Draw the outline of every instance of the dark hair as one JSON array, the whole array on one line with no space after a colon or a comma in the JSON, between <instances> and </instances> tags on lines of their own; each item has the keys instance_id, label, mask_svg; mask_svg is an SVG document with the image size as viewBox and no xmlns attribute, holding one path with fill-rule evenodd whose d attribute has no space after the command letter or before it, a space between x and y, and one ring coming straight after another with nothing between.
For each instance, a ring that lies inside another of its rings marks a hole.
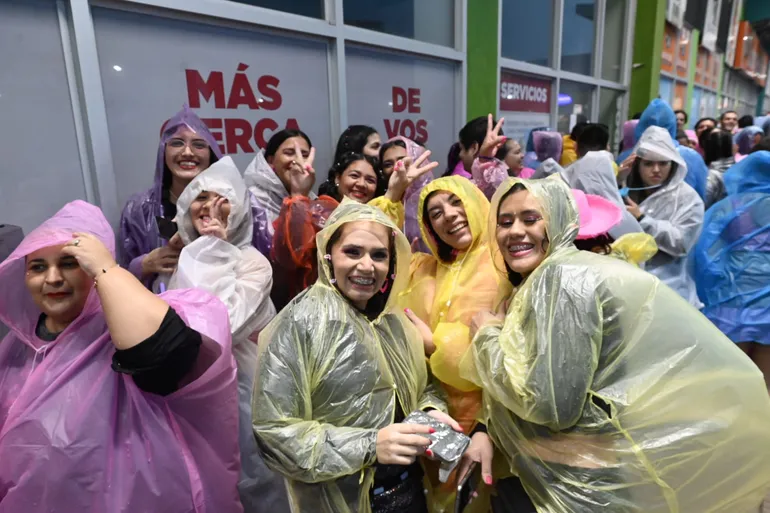
<instances>
[{"instance_id":1,"label":"dark hair","mask_svg":"<svg viewBox=\"0 0 770 513\"><path fill-rule=\"evenodd\" d=\"M171 189L173 174L166 164L165 155L165 150L164 148L163 165L163 169L161 185L161 192L163 196ZM168 119L164 124L161 131L161 140L171 137L182 125L178 125L168 128L167 127ZM213 149L209 145L209 166L210 166L219 160Z\"/></svg>"},{"instance_id":2,"label":"dark hair","mask_svg":"<svg viewBox=\"0 0 770 513\"><path fill-rule=\"evenodd\" d=\"M716 126L718 123L716 119L710 117L707 117L699 119L695 125L695 129L696 133L702 123L706 121L710 121L711 122Z\"/></svg>"},{"instance_id":3,"label":"dark hair","mask_svg":"<svg viewBox=\"0 0 770 513\"><path fill-rule=\"evenodd\" d=\"M459 142L455 142L450 148L447 157L447 166L445 171L442 176L445 177L451 176L454 170L460 162L460 155L461 147Z\"/></svg>"},{"instance_id":4,"label":"dark hair","mask_svg":"<svg viewBox=\"0 0 770 513\"><path fill-rule=\"evenodd\" d=\"M689 140L689 138L687 134L682 130L678 130L676 134L676 140L680 142L680 144L684 144L680 141L682 139Z\"/></svg>"},{"instance_id":5,"label":"dark hair","mask_svg":"<svg viewBox=\"0 0 770 513\"><path fill-rule=\"evenodd\" d=\"M640 120L643 113L641 112L637 112L632 116L631 120Z\"/></svg>"},{"instance_id":6,"label":"dark hair","mask_svg":"<svg viewBox=\"0 0 770 513\"><path fill-rule=\"evenodd\" d=\"M581 157L590 151L599 151L606 150L608 145L610 136L608 126L597 123L586 124L580 132L576 140L577 144L577 154Z\"/></svg>"},{"instance_id":7,"label":"dark hair","mask_svg":"<svg viewBox=\"0 0 770 513\"><path fill-rule=\"evenodd\" d=\"M371 165L375 173L377 183L374 197L378 197L383 195L386 189L386 183L378 166L376 159L361 153L349 152L342 155L334 164L329 171L327 179L319 187L319 194L330 196L339 202L342 201L342 196L339 192L336 181L351 164L360 161L365 161Z\"/></svg>"},{"instance_id":8,"label":"dark hair","mask_svg":"<svg viewBox=\"0 0 770 513\"><path fill-rule=\"evenodd\" d=\"M430 193L425 199L423 206L423 221L428 231L432 237L437 247L438 256L441 261L449 263L454 262L457 252L455 249L441 239L433 228L428 211L428 204L431 198L436 194L440 192L449 192L447 191L438 191L438 190Z\"/></svg>"},{"instance_id":9,"label":"dark hair","mask_svg":"<svg viewBox=\"0 0 770 513\"><path fill-rule=\"evenodd\" d=\"M488 118L487 116L481 116L470 121L459 131L459 141L463 148L468 149L476 143L480 146L486 137ZM502 129L498 135L504 135ZM493 123L497 123L497 120L493 120Z\"/></svg>"},{"instance_id":10,"label":"dark hair","mask_svg":"<svg viewBox=\"0 0 770 513\"><path fill-rule=\"evenodd\" d=\"M496 217L499 216L499 208L508 197L517 192L527 190L527 189L522 182L517 183L502 195L498 204L498 212L494 213ZM507 263L503 258L509 282L515 287L518 287L524 280L522 275L511 270ZM548 245L550 241L546 232L546 235L542 242L542 248L544 252L547 252Z\"/></svg>"},{"instance_id":11,"label":"dark hair","mask_svg":"<svg viewBox=\"0 0 770 513\"><path fill-rule=\"evenodd\" d=\"M770 151L770 137L765 137L751 149L750 154L760 151Z\"/></svg>"},{"instance_id":12,"label":"dark hair","mask_svg":"<svg viewBox=\"0 0 770 513\"><path fill-rule=\"evenodd\" d=\"M632 169L627 179L627 186L631 189L640 189L648 186L642 180L639 169L643 158L637 157L632 165ZM656 189L649 190L630 190L628 197L638 204L642 202L648 195L656 191ZM675 162L671 161L671 169L668 178L661 184L660 188L667 186L675 175L679 165Z\"/></svg>"},{"instance_id":13,"label":"dark hair","mask_svg":"<svg viewBox=\"0 0 770 513\"><path fill-rule=\"evenodd\" d=\"M737 117L737 112L733 110L727 110L722 113L720 117L720 124L724 119L724 117L728 114L736 114Z\"/></svg>"},{"instance_id":14,"label":"dark hair","mask_svg":"<svg viewBox=\"0 0 770 513\"><path fill-rule=\"evenodd\" d=\"M379 156L379 162L381 167L384 160L384 156L387 151L393 147L398 146L402 148L407 149L407 145L402 139L397 139L387 142L380 147Z\"/></svg>"},{"instance_id":15,"label":"dark hair","mask_svg":"<svg viewBox=\"0 0 770 513\"><path fill-rule=\"evenodd\" d=\"M701 142L704 152L704 159L706 164L709 165L718 160L725 159L733 156L733 135L726 131L721 129L715 129L701 135Z\"/></svg>"},{"instance_id":16,"label":"dark hair","mask_svg":"<svg viewBox=\"0 0 770 513\"><path fill-rule=\"evenodd\" d=\"M389 230L389 245L390 259L387 277L389 286L383 291L377 291L375 295L368 300L366 307L362 312L370 321L375 319L383 312L394 284L391 278L395 273L396 269L395 237L393 231ZM344 226L349 223L341 225L332 235L325 250L330 254L334 245L340 240ZM333 263L329 259L328 264L332 278L334 278L334 272ZM336 284L334 286L339 289ZM341 295L345 296L340 291Z\"/></svg>"},{"instance_id":17,"label":"dark hair","mask_svg":"<svg viewBox=\"0 0 770 513\"><path fill-rule=\"evenodd\" d=\"M594 248L601 247L603 256L611 254L612 250L611 244L616 240L606 233L587 239L579 239L574 242L575 247L579 250L593 252Z\"/></svg>"},{"instance_id":18,"label":"dark hair","mask_svg":"<svg viewBox=\"0 0 770 513\"><path fill-rule=\"evenodd\" d=\"M689 119L689 117L687 113L683 110L679 109L674 111L675 115L680 113L684 115L684 121L685 125L688 123Z\"/></svg>"},{"instance_id":19,"label":"dark hair","mask_svg":"<svg viewBox=\"0 0 770 513\"><path fill-rule=\"evenodd\" d=\"M573 141L577 141L580 136L581 132L590 124L584 121L582 122L577 122L573 127L570 133L570 137Z\"/></svg>"},{"instance_id":20,"label":"dark hair","mask_svg":"<svg viewBox=\"0 0 770 513\"><path fill-rule=\"evenodd\" d=\"M746 128L754 125L754 117L750 115L745 115L738 119L738 127L742 129L742 128Z\"/></svg>"},{"instance_id":21,"label":"dark hair","mask_svg":"<svg viewBox=\"0 0 770 513\"><path fill-rule=\"evenodd\" d=\"M350 125L340 136L336 148L334 159L336 163L344 154L352 152L357 153L363 153L369 137L377 132L374 128L364 125Z\"/></svg>"},{"instance_id":22,"label":"dark hair","mask_svg":"<svg viewBox=\"0 0 770 513\"><path fill-rule=\"evenodd\" d=\"M308 136L300 130L294 129L284 129L274 134L269 140L265 148L265 158L271 157L275 155L281 145L287 140L294 137L302 137L308 144L308 146L312 148L312 143Z\"/></svg>"}]
</instances>

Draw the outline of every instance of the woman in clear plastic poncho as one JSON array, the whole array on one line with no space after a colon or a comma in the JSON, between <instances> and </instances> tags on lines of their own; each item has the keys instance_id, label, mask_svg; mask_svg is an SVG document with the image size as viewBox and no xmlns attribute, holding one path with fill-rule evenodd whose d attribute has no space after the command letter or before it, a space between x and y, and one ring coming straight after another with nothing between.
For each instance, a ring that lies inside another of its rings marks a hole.
<instances>
[{"instance_id":1,"label":"woman in clear plastic poncho","mask_svg":"<svg viewBox=\"0 0 770 513\"><path fill-rule=\"evenodd\" d=\"M557 179L534 181L511 180L502 185L492 202L489 230L496 234L491 246L517 289L503 318L488 314L474 320L480 327L463 362L463 376L484 388L484 422L508 469L519 476L538 512L575 513L600 511L657 513L722 512L752 511L770 487L770 400L760 374L742 353L703 316L653 276L622 261L575 249L574 241L578 231L578 211L567 187ZM475 435L474 446L481 447L483 435ZM504 493L506 479L498 482L498 493ZM474 457L473 444L467 456Z\"/></svg>"},{"instance_id":2,"label":"woman in clear plastic poncho","mask_svg":"<svg viewBox=\"0 0 770 513\"><path fill-rule=\"evenodd\" d=\"M657 276L695 307L701 306L693 279L688 268L688 254L697 241L702 228L704 213L703 202L695 190L684 182L687 168L667 131L657 126L652 126L644 132L637 145L635 153L637 157L627 180L630 191L626 199L627 209L638 221L646 233L654 237L659 249L658 253L646 264L646 270Z\"/></svg>"},{"instance_id":3,"label":"woman in clear plastic poncho","mask_svg":"<svg viewBox=\"0 0 770 513\"><path fill-rule=\"evenodd\" d=\"M186 106L163 125L157 153L154 183L149 190L132 196L126 204L121 215L119 239L120 258L119 262L150 288L158 274L173 272L179 255L180 247L168 244L160 237L156 217L162 217L170 221L175 217L177 198L192 179L222 157L218 144L204 122ZM262 211L255 209L253 213L254 231L253 245L265 254L269 254L269 238L262 236L267 225L267 219Z\"/></svg>"},{"instance_id":4,"label":"woman in clear plastic poncho","mask_svg":"<svg viewBox=\"0 0 770 513\"><path fill-rule=\"evenodd\" d=\"M147 511L186 513L203 509L232 513L242 512L237 492L238 464L236 385L225 306L204 291L180 290L155 296L114 261L114 234L99 208L81 201L71 202L27 236L13 254L0 265L0 321L12 329L0 345L0 511L17 513Z\"/></svg>"},{"instance_id":5,"label":"woman in clear plastic poncho","mask_svg":"<svg viewBox=\"0 0 770 513\"><path fill-rule=\"evenodd\" d=\"M272 280L272 269L267 259L252 246L252 215L249 200L249 194L238 170L230 157L224 157L199 175L187 186L177 202L177 220L182 246L178 266L170 281L169 289L198 288L217 296L228 308L234 355L237 367L241 464L240 495L246 513L283 511L289 509L282 479L267 468L258 453L251 426L251 401L257 357L257 335L277 313L270 299Z\"/></svg>"},{"instance_id":6,"label":"woman in clear plastic poncho","mask_svg":"<svg viewBox=\"0 0 770 513\"><path fill-rule=\"evenodd\" d=\"M766 382L770 388L770 291L770 152L759 151L742 160L723 176L729 196L716 204L707 212L703 232L694 250L694 266L699 295L704 303L703 313L726 335L749 355L764 374Z\"/></svg>"},{"instance_id":7,"label":"woman in clear plastic poncho","mask_svg":"<svg viewBox=\"0 0 770 513\"><path fill-rule=\"evenodd\" d=\"M260 334L258 367L253 400L254 431L267 464L286 477L292 512L380 512L401 505L400 512L425 511L421 468L414 461L424 452L428 439L418 435L430 432L424 427L401 424L403 417L414 410L432 407L442 409L446 407L428 391L428 374L419 333L394 302L407 283L410 254L409 243L388 217L374 207L345 200L334 212L317 237L319 280L295 299ZM443 413L432 411L439 419L457 425Z\"/></svg>"}]
</instances>

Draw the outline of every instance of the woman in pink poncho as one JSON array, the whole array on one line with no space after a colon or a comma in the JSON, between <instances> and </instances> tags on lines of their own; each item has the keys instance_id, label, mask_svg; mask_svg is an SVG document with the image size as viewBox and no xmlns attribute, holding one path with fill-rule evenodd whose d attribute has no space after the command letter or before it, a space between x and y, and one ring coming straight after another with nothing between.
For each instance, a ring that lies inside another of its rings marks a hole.
<instances>
[{"instance_id":1,"label":"woman in pink poncho","mask_svg":"<svg viewBox=\"0 0 770 513\"><path fill-rule=\"evenodd\" d=\"M195 290L181 290L154 296L130 273L114 263L114 234L99 208L77 200L69 204L27 236L14 253L0 265L0 321L12 330L0 343L0 513L162 512L167 513L241 513L237 490L239 466L237 436L238 416L236 387L226 306L206 293Z\"/></svg>"}]
</instances>

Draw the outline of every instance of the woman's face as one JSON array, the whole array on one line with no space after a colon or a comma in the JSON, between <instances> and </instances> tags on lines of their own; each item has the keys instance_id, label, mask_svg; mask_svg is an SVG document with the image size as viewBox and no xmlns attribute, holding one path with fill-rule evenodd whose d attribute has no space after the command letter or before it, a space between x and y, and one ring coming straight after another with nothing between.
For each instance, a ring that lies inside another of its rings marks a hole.
<instances>
[{"instance_id":1,"label":"woman's face","mask_svg":"<svg viewBox=\"0 0 770 513\"><path fill-rule=\"evenodd\" d=\"M496 238L504 259L510 269L525 277L539 266L546 256L547 246L546 223L541 212L541 207L534 197L526 189L510 194L500 205L497 218Z\"/></svg>"},{"instance_id":2,"label":"woman's face","mask_svg":"<svg viewBox=\"0 0 770 513\"><path fill-rule=\"evenodd\" d=\"M216 200L223 198L219 194L207 191L202 191L193 201L190 206L190 214L195 230L200 234L202 230L208 226L211 221L211 208ZM221 215L226 221L229 217L231 206L227 199L221 205Z\"/></svg>"},{"instance_id":3,"label":"woman's face","mask_svg":"<svg viewBox=\"0 0 770 513\"><path fill-rule=\"evenodd\" d=\"M514 140L508 140L505 144L507 151L504 161L508 168L518 176L519 172L523 169L523 162L524 154L520 144Z\"/></svg>"},{"instance_id":4,"label":"woman's face","mask_svg":"<svg viewBox=\"0 0 770 513\"><path fill-rule=\"evenodd\" d=\"M714 122L710 120L705 120L700 123L696 129L696 134L700 137L701 134L706 130L710 128L714 128L716 126Z\"/></svg>"},{"instance_id":5,"label":"woman's face","mask_svg":"<svg viewBox=\"0 0 770 513\"><path fill-rule=\"evenodd\" d=\"M287 138L278 148L275 155L266 158L268 163L273 169L288 191L290 186L290 181L292 162L296 162L296 158L295 143L299 148L303 159L308 159L310 152L310 147L306 140L300 136Z\"/></svg>"},{"instance_id":6,"label":"woman's face","mask_svg":"<svg viewBox=\"0 0 770 513\"><path fill-rule=\"evenodd\" d=\"M338 180L338 190L341 195L349 198L360 203L366 203L374 198L377 185L377 178L375 170L370 163L364 160L360 160L352 163L344 170Z\"/></svg>"},{"instance_id":7,"label":"woman's face","mask_svg":"<svg viewBox=\"0 0 770 513\"><path fill-rule=\"evenodd\" d=\"M363 149L363 154L375 158L379 158L379 152L381 145L381 139L379 134L375 132L370 135L367 140L366 144Z\"/></svg>"},{"instance_id":8,"label":"woman's face","mask_svg":"<svg viewBox=\"0 0 770 513\"><path fill-rule=\"evenodd\" d=\"M179 128L173 136L165 144L165 162L173 176L185 182L190 182L199 174L210 166L211 151L207 141L188 128L184 126Z\"/></svg>"},{"instance_id":9,"label":"woman's face","mask_svg":"<svg viewBox=\"0 0 770 513\"><path fill-rule=\"evenodd\" d=\"M62 254L63 244L40 249L27 256L26 263L25 283L31 295L34 302L43 313L57 323L66 326L80 315L93 285L93 280L82 270L74 257Z\"/></svg>"},{"instance_id":10,"label":"woman's face","mask_svg":"<svg viewBox=\"0 0 770 513\"><path fill-rule=\"evenodd\" d=\"M473 163L478 155L480 147L478 143L474 142L468 149L460 142L460 150L459 155L460 159L463 163L463 166L466 172L470 173L472 170Z\"/></svg>"},{"instance_id":11,"label":"woman's face","mask_svg":"<svg viewBox=\"0 0 770 513\"><path fill-rule=\"evenodd\" d=\"M399 161L404 159L407 155L406 149L398 145L394 145L384 152L382 164L382 172L388 177L392 174L395 164Z\"/></svg>"},{"instance_id":12,"label":"woman's face","mask_svg":"<svg viewBox=\"0 0 770 513\"><path fill-rule=\"evenodd\" d=\"M369 300L382 288L387 276L390 265L390 240L388 228L378 223L361 221L345 224L341 229L343 233L331 249L331 261L336 284L341 293L355 306L360 310L364 310Z\"/></svg>"},{"instance_id":13,"label":"woman's face","mask_svg":"<svg viewBox=\"0 0 770 513\"><path fill-rule=\"evenodd\" d=\"M430 196L427 203L428 219L437 236L445 243L457 250L463 251L469 248L473 242L473 238L463 203L456 195L446 191L439 191Z\"/></svg>"},{"instance_id":14,"label":"woman's face","mask_svg":"<svg viewBox=\"0 0 770 513\"><path fill-rule=\"evenodd\" d=\"M662 162L640 159L639 169L640 177L644 185L650 187L663 184L670 176L672 165L671 161L666 161Z\"/></svg>"},{"instance_id":15,"label":"woman's face","mask_svg":"<svg viewBox=\"0 0 770 513\"><path fill-rule=\"evenodd\" d=\"M678 112L677 114L676 112L677 125L678 129L682 130L685 124L685 114L680 112Z\"/></svg>"}]
</instances>

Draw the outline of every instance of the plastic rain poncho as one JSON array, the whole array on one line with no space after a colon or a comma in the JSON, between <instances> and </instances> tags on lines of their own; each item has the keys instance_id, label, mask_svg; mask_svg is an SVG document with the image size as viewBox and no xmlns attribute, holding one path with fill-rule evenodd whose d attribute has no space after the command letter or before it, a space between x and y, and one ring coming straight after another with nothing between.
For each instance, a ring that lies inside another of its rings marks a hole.
<instances>
[{"instance_id":1,"label":"plastic rain poncho","mask_svg":"<svg viewBox=\"0 0 770 513\"><path fill-rule=\"evenodd\" d=\"M0 320L12 329L0 345L0 513L160 512L181 513L212 511L234 513L242 511L237 492L238 472L237 416L235 370L231 353L226 307L206 292L194 290L169 291L161 296L189 326L204 335L199 364L209 363L195 380L168 396L159 396L141 391L130 376L112 371L111 364L115 351L96 290L92 290L80 315L53 342L44 342L34 334L40 314L24 284L25 256L41 248L67 243L75 231L93 233L114 253L114 234L99 208L81 201L71 202L26 237L12 255L0 265Z\"/></svg>"},{"instance_id":2,"label":"plastic rain poncho","mask_svg":"<svg viewBox=\"0 0 770 513\"><path fill-rule=\"evenodd\" d=\"M166 217L163 210L162 199L164 186L170 187L171 179L170 172L165 163L165 145L176 133L179 128L186 127L204 139L208 143L212 153L211 164L222 158L222 153L213 135L202 120L186 106L166 123L163 129L157 152L155 173L153 185L149 190L133 195L126 204L121 215L119 239L119 263L143 281L149 288L155 277L142 278L141 265L145 255L153 250L167 244L160 238L157 227L156 216ZM254 208L253 218L255 227L253 245L265 254L269 254L269 239L261 235L266 227L267 220L263 212Z\"/></svg>"},{"instance_id":3,"label":"plastic rain poncho","mask_svg":"<svg viewBox=\"0 0 770 513\"><path fill-rule=\"evenodd\" d=\"M540 204L549 241L547 256L517 289L502 324L482 326L462 362L463 376L484 388L484 422L510 470L517 474L540 513L593 513L601 511L632 513L719 513L755 511L770 486L770 400L761 374L745 355L698 312L655 277L625 262L573 248L579 225L577 207L567 186L557 179L526 181L512 179L503 184L492 202L489 229L493 233L502 196L521 181ZM500 255L496 240L492 239L492 254Z\"/></svg>"},{"instance_id":4,"label":"plastic rain poncho","mask_svg":"<svg viewBox=\"0 0 770 513\"><path fill-rule=\"evenodd\" d=\"M563 135L562 154L559 160L559 164L563 166L567 166L573 163L578 159L577 152L577 145L576 141L572 139L571 135Z\"/></svg>"},{"instance_id":5,"label":"plastic rain poncho","mask_svg":"<svg viewBox=\"0 0 770 513\"><path fill-rule=\"evenodd\" d=\"M616 159L616 163L620 164L630 156L637 142L636 132L636 128L640 120L631 120L625 122L623 125L623 150Z\"/></svg>"},{"instance_id":6,"label":"plastic rain poncho","mask_svg":"<svg viewBox=\"0 0 770 513\"><path fill-rule=\"evenodd\" d=\"M525 148L525 153L523 161L524 167L536 169L539 162L536 152L535 145L534 134L541 131L549 131L549 127L538 127L531 130L528 135Z\"/></svg>"},{"instance_id":7,"label":"plastic rain poncho","mask_svg":"<svg viewBox=\"0 0 770 513\"><path fill-rule=\"evenodd\" d=\"M563 171L562 176L571 188L602 197L612 202L622 210L622 218L619 224L610 229L609 233L615 240L626 234L644 232L636 218L627 211L617 186L617 182L612 165L612 155L605 151L590 152Z\"/></svg>"},{"instance_id":8,"label":"plastic rain poncho","mask_svg":"<svg viewBox=\"0 0 770 513\"><path fill-rule=\"evenodd\" d=\"M703 225L704 211L703 200L683 181L687 171L686 165L674 147L668 133L659 127L652 126L646 131L637 145L636 152L639 157L650 160L670 160L678 166L665 184L657 189L652 189L652 193L639 203L640 210L645 215L639 223L644 230L655 238L659 251L646 265L646 270L652 273L676 291L692 305L698 308L703 305L699 301L695 284L688 268L688 255L697 242ZM641 179L637 177L635 183L641 183Z\"/></svg>"},{"instance_id":9,"label":"plastic rain poncho","mask_svg":"<svg viewBox=\"0 0 770 513\"><path fill-rule=\"evenodd\" d=\"M179 226L179 234L185 246L181 252L177 269L170 281L170 289L195 288L204 290L218 297L228 308L234 355L238 369L239 441L241 452L241 475L239 490L246 513L270 512L288 510L288 505L282 481L278 475L267 469L258 452L251 426L251 400L257 356L257 335L276 314L270 296L272 281L272 269L267 259L252 246L252 218L248 192L237 168L230 157L224 157L199 175L188 185L178 199L176 220ZM213 192L227 199L230 205L226 241L210 235L200 236L194 227L189 205L204 191Z\"/></svg>"},{"instance_id":10,"label":"plastic rain poncho","mask_svg":"<svg viewBox=\"0 0 770 513\"><path fill-rule=\"evenodd\" d=\"M757 135L764 136L764 130L758 126L751 126L743 129L737 134L734 137L734 141L738 148L738 153L742 158L750 154L751 151L755 144L755 139ZM738 156L736 156L736 160L738 160Z\"/></svg>"},{"instance_id":11,"label":"plastic rain poncho","mask_svg":"<svg viewBox=\"0 0 770 513\"><path fill-rule=\"evenodd\" d=\"M699 296L704 303L703 313L726 335L735 342L755 342L770 345L770 152L762 151L750 155L732 168L724 175L729 194L727 198L714 205L706 214L703 232L693 252L696 282Z\"/></svg>"},{"instance_id":12,"label":"plastic rain poncho","mask_svg":"<svg viewBox=\"0 0 770 513\"><path fill-rule=\"evenodd\" d=\"M399 306L410 309L431 328L436 349L429 360L432 373L442 384L448 401L449 413L469 433L475 423L481 400L480 389L459 376L458 362L471 343L469 326L474 315L481 311L494 310L503 294L510 292L506 281L496 272L489 250L486 223L490 205L480 190L461 176L436 179L425 187L420 196L418 214L424 240L428 241L431 254L416 253L411 258L409 286L399 296ZM443 190L456 195L462 202L473 239L471 246L465 252L457 252L453 262L445 262L440 259L436 240L428 226L429 218L423 214L429 194Z\"/></svg>"},{"instance_id":13,"label":"plastic rain poncho","mask_svg":"<svg viewBox=\"0 0 770 513\"><path fill-rule=\"evenodd\" d=\"M683 180L694 189L702 199L705 199L708 173L708 169L701 155L696 151L688 147L682 146L676 141L677 126L676 115L668 104L660 99L654 99L643 113L635 130L637 141L641 139L642 134L651 126L661 127L668 131L675 146L687 166L687 172Z\"/></svg>"},{"instance_id":14,"label":"plastic rain poncho","mask_svg":"<svg viewBox=\"0 0 770 513\"><path fill-rule=\"evenodd\" d=\"M323 513L370 512L369 493L373 480L376 455L375 444L378 431L393 422L397 403L405 414L431 406L443 410L446 406L427 391L428 375L422 340L417 330L395 304L397 296L407 286L410 255L410 243L386 215L376 208L346 200L334 212L317 237L319 280L284 308L260 335L258 367L253 399L254 431L268 465L286 478L293 512ZM377 222L394 231L395 277L385 310L372 322L345 299L333 283L329 263L323 256L330 251L329 242L333 234L345 224L359 221Z\"/></svg>"},{"instance_id":15,"label":"plastic rain poncho","mask_svg":"<svg viewBox=\"0 0 770 513\"><path fill-rule=\"evenodd\" d=\"M539 131L533 134L535 152L539 164L550 158L558 162L561 158L562 152L562 136L559 132Z\"/></svg>"}]
</instances>

